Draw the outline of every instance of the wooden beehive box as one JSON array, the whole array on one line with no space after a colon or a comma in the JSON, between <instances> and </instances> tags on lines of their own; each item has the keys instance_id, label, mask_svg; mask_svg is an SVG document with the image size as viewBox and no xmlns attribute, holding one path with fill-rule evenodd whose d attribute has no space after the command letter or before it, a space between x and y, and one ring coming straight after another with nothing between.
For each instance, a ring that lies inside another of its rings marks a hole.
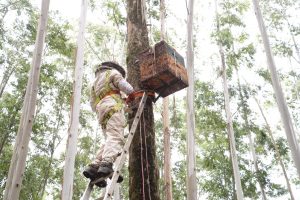
<instances>
[{"instance_id":1,"label":"wooden beehive box","mask_svg":"<svg viewBox=\"0 0 300 200\"><path fill-rule=\"evenodd\" d=\"M141 81L144 88L148 90L152 90L159 94L160 96L165 97L178 91L188 86L188 79L187 72L185 67L183 58L175 49L168 45L165 41L162 41L156 44L155 44L153 48L148 49L142 52L138 56L139 61L141 76Z\"/></svg>"}]
</instances>

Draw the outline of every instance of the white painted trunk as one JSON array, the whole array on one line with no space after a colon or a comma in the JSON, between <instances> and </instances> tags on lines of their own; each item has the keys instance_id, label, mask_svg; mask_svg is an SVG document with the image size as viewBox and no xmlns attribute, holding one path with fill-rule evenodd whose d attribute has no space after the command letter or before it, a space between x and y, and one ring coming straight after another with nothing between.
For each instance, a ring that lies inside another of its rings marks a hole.
<instances>
[{"instance_id":1,"label":"white painted trunk","mask_svg":"<svg viewBox=\"0 0 300 200\"><path fill-rule=\"evenodd\" d=\"M295 200L290 183L285 167L280 155L278 147L276 144L271 128L266 118L262 108L259 102L255 96L254 97L255 101L259 108L261 114L265 122L267 129L268 132L272 142L275 148L275 154L278 161L281 167L285 178L286 184L290 194L291 198L291 200Z\"/></svg>"},{"instance_id":2,"label":"white painted trunk","mask_svg":"<svg viewBox=\"0 0 300 200\"><path fill-rule=\"evenodd\" d=\"M295 164L298 173L299 179L300 177L300 152L299 145L296 139L294 128L286 102L280 83L277 72L276 73L276 68L271 49L268 36L266 30L259 5L258 1L257 0L253 0L253 2L254 8L262 38L267 59L268 65L271 75L272 82L272 86L273 86L278 107L281 115L281 119L283 123L288 142L292 153L293 160Z\"/></svg>"},{"instance_id":3,"label":"white painted trunk","mask_svg":"<svg viewBox=\"0 0 300 200\"><path fill-rule=\"evenodd\" d=\"M46 32L48 17L49 6L50 0L42 0L41 12L36 39L35 48L28 81L26 91L25 98L22 111L20 123L15 144L13 155L10 166L8 176L5 189L4 200L15 200L19 199L20 190L21 190L23 175L24 177L25 164L28 151L28 146L30 139L34 117L36 106L36 101L38 89L38 85L40 73L41 62Z\"/></svg>"},{"instance_id":4,"label":"white painted trunk","mask_svg":"<svg viewBox=\"0 0 300 200\"><path fill-rule=\"evenodd\" d=\"M66 156L65 160L63 180L62 193L61 200L72 200L73 188L74 167L75 161L75 157L77 152L76 145L77 147L78 129L79 125L80 103L81 98L82 78L83 74L84 52L84 33L86 21L87 9L87 0L82 0L81 7L81 13L79 23L79 31L77 41L77 51L76 58L74 79L73 88L73 95L71 105L71 113L69 126L68 133L68 140L66 148Z\"/></svg>"},{"instance_id":5,"label":"white painted trunk","mask_svg":"<svg viewBox=\"0 0 300 200\"><path fill-rule=\"evenodd\" d=\"M164 142L164 188L165 192L164 192L166 200L172 200L172 189L171 170L171 166L170 162L171 156L170 133L170 129L169 108L169 97L165 97L163 100L163 122ZM161 30L161 40L165 40L166 31L165 24L166 9L165 8L165 0L160 0L160 10Z\"/></svg>"},{"instance_id":6,"label":"white painted trunk","mask_svg":"<svg viewBox=\"0 0 300 200\"><path fill-rule=\"evenodd\" d=\"M196 167L195 144L195 123L194 100L194 63L193 40L193 16L194 2L193 0L189 0L188 9L187 32L187 71L188 69L189 86L187 89L187 131L187 162L188 166L187 171L187 200L197 200L197 190L196 171Z\"/></svg>"}]
</instances>

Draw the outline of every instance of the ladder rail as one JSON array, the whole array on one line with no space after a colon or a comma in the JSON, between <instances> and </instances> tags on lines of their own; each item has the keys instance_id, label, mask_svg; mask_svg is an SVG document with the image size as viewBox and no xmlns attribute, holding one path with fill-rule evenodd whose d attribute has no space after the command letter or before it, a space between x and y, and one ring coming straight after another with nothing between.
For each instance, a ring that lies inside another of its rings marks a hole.
<instances>
[{"instance_id":1,"label":"ladder rail","mask_svg":"<svg viewBox=\"0 0 300 200\"><path fill-rule=\"evenodd\" d=\"M111 181L106 190L105 197L104 195L104 200L108 200L108 199L112 198L113 191L116 184L122 168L129 150L129 148L133 139L135 133L139 122L140 121L140 117L144 109L144 108L148 95L145 91L139 104L139 105L138 109L129 132L127 140L123 148L121 155L117 158L114 172ZM87 187L86 188L84 193L80 200L89 200L90 197L94 186L93 181L90 181Z\"/></svg>"},{"instance_id":2,"label":"ladder rail","mask_svg":"<svg viewBox=\"0 0 300 200\"><path fill-rule=\"evenodd\" d=\"M144 109L144 108L148 95L145 91L144 93L141 100L136 114L131 127L127 140L124 146L121 154L119 158L116 163L116 167L114 171L113 176L106 192L104 199L105 200L111 199L115 185L120 174L120 172L122 168L129 150L129 148L133 139L137 127L140 120L140 117Z\"/></svg>"},{"instance_id":3,"label":"ladder rail","mask_svg":"<svg viewBox=\"0 0 300 200\"><path fill-rule=\"evenodd\" d=\"M89 198L91 195L93 188L94 184L90 183L92 182L90 181L86 188L84 193L82 197L81 196L80 200L89 200Z\"/></svg>"}]
</instances>

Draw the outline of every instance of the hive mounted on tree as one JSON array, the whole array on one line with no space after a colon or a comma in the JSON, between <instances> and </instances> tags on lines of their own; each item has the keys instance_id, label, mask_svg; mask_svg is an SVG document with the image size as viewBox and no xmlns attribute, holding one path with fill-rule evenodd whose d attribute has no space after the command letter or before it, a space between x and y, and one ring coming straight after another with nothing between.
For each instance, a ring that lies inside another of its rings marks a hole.
<instances>
[{"instance_id":1,"label":"hive mounted on tree","mask_svg":"<svg viewBox=\"0 0 300 200\"><path fill-rule=\"evenodd\" d=\"M143 86L143 89L155 91L160 97L165 97L187 87L188 85L188 77L184 62L184 58L172 47L163 40L155 44L153 48L150 48L138 54L138 57L140 69L140 79Z\"/></svg>"}]
</instances>

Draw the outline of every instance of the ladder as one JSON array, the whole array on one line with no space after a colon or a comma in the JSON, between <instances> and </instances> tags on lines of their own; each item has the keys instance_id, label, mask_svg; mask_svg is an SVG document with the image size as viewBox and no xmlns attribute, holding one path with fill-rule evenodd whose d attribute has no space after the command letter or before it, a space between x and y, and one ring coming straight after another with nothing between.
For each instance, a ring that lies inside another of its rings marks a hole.
<instances>
[{"instance_id":1,"label":"ladder","mask_svg":"<svg viewBox=\"0 0 300 200\"><path fill-rule=\"evenodd\" d=\"M133 138L140 120L140 117L144 109L145 104L148 96L147 92L143 92L143 95L138 108L137 112L135 116L126 142L119 157L116 159L114 172L113 173L112 178L108 186L107 187L105 195L103 200L107 200L112 199L113 193L113 191L117 182L121 170L123 166L131 144ZM83 195L80 200L89 200L90 197L93 189L94 184L103 180L104 180L110 176L111 176L111 174L106 177L100 178L96 180L92 181L89 182L88 186L87 186Z\"/></svg>"}]
</instances>

